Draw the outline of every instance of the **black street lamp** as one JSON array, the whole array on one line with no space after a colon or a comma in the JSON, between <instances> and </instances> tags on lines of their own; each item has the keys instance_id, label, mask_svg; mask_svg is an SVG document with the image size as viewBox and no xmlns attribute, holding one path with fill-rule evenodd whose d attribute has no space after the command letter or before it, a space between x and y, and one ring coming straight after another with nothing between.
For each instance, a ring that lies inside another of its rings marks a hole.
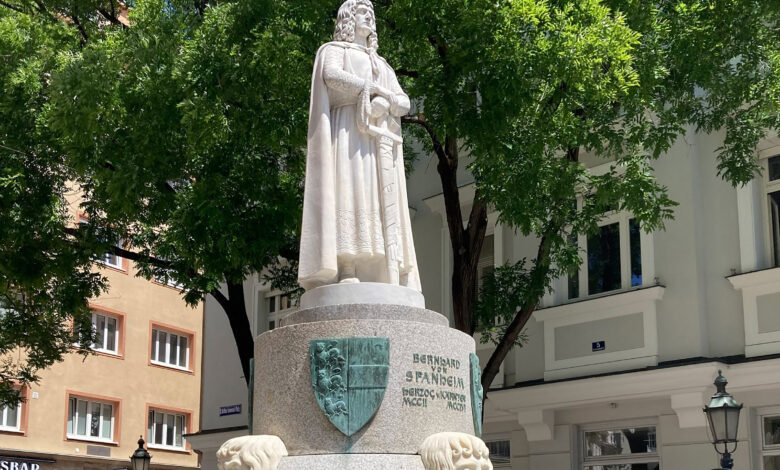
<instances>
[{"instance_id":1,"label":"black street lamp","mask_svg":"<svg viewBox=\"0 0 780 470\"><path fill-rule=\"evenodd\" d=\"M734 464L731 454L737 447L737 435L739 415L743 405L736 402L731 395L727 393L725 389L728 382L719 369L719 374L714 383L717 390L704 410L708 420L712 434L713 442L716 452L722 456L720 465L724 469L732 469ZM729 450L729 444L733 444L733 449ZM718 449L720 444L724 450Z\"/></svg>"},{"instance_id":2,"label":"black street lamp","mask_svg":"<svg viewBox=\"0 0 780 470\"><path fill-rule=\"evenodd\" d=\"M130 458L131 462L132 470L149 470L151 456L144 447L144 440L141 438L139 438L138 443L139 447L132 455Z\"/></svg>"}]
</instances>

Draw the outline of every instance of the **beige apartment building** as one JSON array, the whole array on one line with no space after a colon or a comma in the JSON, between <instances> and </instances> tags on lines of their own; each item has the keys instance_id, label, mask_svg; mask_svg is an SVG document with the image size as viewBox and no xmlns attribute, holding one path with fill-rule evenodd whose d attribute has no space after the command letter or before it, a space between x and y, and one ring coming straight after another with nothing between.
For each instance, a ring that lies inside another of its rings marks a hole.
<instances>
[{"instance_id":1,"label":"beige apartment building","mask_svg":"<svg viewBox=\"0 0 780 470\"><path fill-rule=\"evenodd\" d=\"M130 456L138 446L137 441L142 436L152 457L152 470L199 468L199 457L183 435L199 431L203 306L187 307L176 287L136 277L133 262L107 254L95 267L110 280L110 291L92 301L93 324L98 333L94 354L86 358L73 353L43 373L40 382L23 390L26 401L16 409L0 408L0 470L117 470L130 468Z\"/></svg>"}]
</instances>

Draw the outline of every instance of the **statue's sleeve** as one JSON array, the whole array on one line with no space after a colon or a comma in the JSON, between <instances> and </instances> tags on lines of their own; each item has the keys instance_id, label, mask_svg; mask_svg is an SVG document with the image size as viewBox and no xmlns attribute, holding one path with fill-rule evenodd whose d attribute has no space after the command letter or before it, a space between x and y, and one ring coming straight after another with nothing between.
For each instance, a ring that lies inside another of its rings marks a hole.
<instances>
[{"instance_id":1,"label":"statue's sleeve","mask_svg":"<svg viewBox=\"0 0 780 470\"><path fill-rule=\"evenodd\" d=\"M365 80L344 70L344 56L347 52L344 48L330 46L323 51L324 55L323 79L328 87L336 89L352 94L357 95L362 91L365 84Z\"/></svg>"},{"instance_id":2,"label":"statue's sleeve","mask_svg":"<svg viewBox=\"0 0 780 470\"><path fill-rule=\"evenodd\" d=\"M401 87L394 72L391 71L390 90L393 94L393 99L391 101L390 114L394 116L404 116L410 111L410 100Z\"/></svg>"}]
</instances>

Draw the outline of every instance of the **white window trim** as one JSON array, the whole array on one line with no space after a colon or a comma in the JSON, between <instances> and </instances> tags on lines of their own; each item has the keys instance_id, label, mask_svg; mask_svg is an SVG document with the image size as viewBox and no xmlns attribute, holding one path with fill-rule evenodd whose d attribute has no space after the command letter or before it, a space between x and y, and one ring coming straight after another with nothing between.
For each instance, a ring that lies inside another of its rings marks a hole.
<instances>
[{"instance_id":1,"label":"white window trim","mask_svg":"<svg viewBox=\"0 0 780 470\"><path fill-rule=\"evenodd\" d=\"M97 322L97 315L101 315L107 319L112 317L116 322L116 328L114 336L114 349L112 350L103 348L93 344L92 349L97 352L116 356L120 356L119 351L119 338L121 326L120 318L100 310L92 310L92 324L93 328L96 328ZM103 333L104 342L107 337L106 335L108 323L106 320L106 326Z\"/></svg>"},{"instance_id":2,"label":"white window trim","mask_svg":"<svg viewBox=\"0 0 780 470\"><path fill-rule=\"evenodd\" d=\"M491 442L496 442L505 441L509 442L509 446L510 450L509 460L505 463L504 462L498 463L494 462L494 468L511 468L512 452L512 440L510 434L502 433L497 434L485 435L481 438L486 445Z\"/></svg>"},{"instance_id":3,"label":"white window trim","mask_svg":"<svg viewBox=\"0 0 780 470\"><path fill-rule=\"evenodd\" d=\"M122 271L126 271L124 264L124 258L118 255L113 255L107 252L102 254L100 258L97 259L97 262L103 265ZM121 248L124 244L124 240L121 238L115 246ZM115 261L113 264L105 259L111 255L114 257Z\"/></svg>"},{"instance_id":4,"label":"white window trim","mask_svg":"<svg viewBox=\"0 0 780 470\"><path fill-rule=\"evenodd\" d=\"M596 294L588 294L587 253L587 234L579 234L577 241L580 253L583 257L578 273L580 295L575 298L569 299L568 286L569 275L565 274L552 282L553 291L544 295L541 302L542 307L550 307L623 293L651 286L657 284L654 260L654 232L647 233L640 227L640 244L642 268L642 284L638 286L631 286L630 239L629 220L636 217L628 211L614 211L606 214L603 219L598 222L598 228L618 221L619 225L621 269L621 288ZM614 169L619 173L624 173L626 168L619 166L615 167L615 162L609 162L587 169L591 175L602 175ZM582 208L583 200L580 196L577 201L578 211Z\"/></svg>"},{"instance_id":5,"label":"white window trim","mask_svg":"<svg viewBox=\"0 0 780 470\"><path fill-rule=\"evenodd\" d=\"M580 425L577 435L578 439L579 457L578 469L583 469L587 466L623 464L652 463L656 462L660 465L662 461L661 451L662 447L660 438L658 421L654 419L638 419L636 420L627 420L597 423L592 423ZM639 428L642 427L654 427L656 432L656 452L643 454L639 454L635 457L615 456L604 456L588 461L586 459L586 451L584 439L586 432L614 430L624 428Z\"/></svg>"},{"instance_id":6,"label":"white window trim","mask_svg":"<svg viewBox=\"0 0 780 470\"><path fill-rule=\"evenodd\" d=\"M175 417L182 416L184 425L181 433L182 445L180 446L161 444L154 443L151 435L146 436L148 440L147 447L149 448L165 450L190 452L187 448L187 441L183 436L187 434L188 422L188 415L184 413L177 413L155 408L149 409L156 414L158 413L163 415L163 436L165 436L168 425L167 420L167 416L174 416L174 423L175 421ZM152 428L154 433L154 422ZM147 431L149 426L147 422Z\"/></svg>"},{"instance_id":7,"label":"white window trim","mask_svg":"<svg viewBox=\"0 0 780 470\"><path fill-rule=\"evenodd\" d=\"M110 262L105 259L106 254L103 254L104 258L98 259L97 262L103 265L116 269L120 270L125 271L123 264L123 258L117 255L113 255L116 261L116 264Z\"/></svg>"},{"instance_id":8,"label":"white window trim","mask_svg":"<svg viewBox=\"0 0 780 470\"><path fill-rule=\"evenodd\" d=\"M653 233L647 233L640 228L640 245L642 269L642 283L636 287L631 285L630 229L629 221L635 219L634 215L625 211L608 213L598 223L598 228L617 223L619 224L621 288L594 294L588 294L589 284L587 250L587 234L579 234L577 241L582 260L578 273L579 297L569 298L568 274L566 274L553 281L553 294L547 294L541 303L547 307L603 297L648 287L656 284L655 277Z\"/></svg>"},{"instance_id":9,"label":"white window trim","mask_svg":"<svg viewBox=\"0 0 780 470\"><path fill-rule=\"evenodd\" d=\"M86 435L82 435L75 433L66 433L66 438L74 440L96 442L102 443L119 444L113 440L115 433L115 423L117 408L117 403L90 399L84 399L77 395L69 395L68 406L70 406L70 400L74 398L77 402L76 407L76 416L78 416L78 401L83 401L87 403L87 415L86 419L87 423L87 431L91 420L92 404L97 403L101 405L101 413L103 405L110 405L112 410L111 423L110 438L105 438ZM101 418L100 425L99 434L102 434L103 421ZM77 429L77 419L73 420L73 429ZM66 425L71 416L68 407L68 414L66 420Z\"/></svg>"},{"instance_id":10,"label":"white window trim","mask_svg":"<svg viewBox=\"0 0 780 470\"><path fill-rule=\"evenodd\" d=\"M192 372L190 361L190 349L192 346L193 339L191 334L152 325L152 330L158 332L157 339L156 341L153 340L153 344L156 352L155 356L159 357L160 353L159 348L159 332L163 332L166 333L166 337L164 357L170 357L169 350L170 344L169 338L172 333L178 337L187 337L187 349L185 356L187 362L185 367L158 360L150 357L150 362L155 365L183 371ZM177 350L179 347L180 342L177 338ZM179 354L175 355L178 359ZM155 337L152 334L152 340Z\"/></svg>"},{"instance_id":11,"label":"white window trim","mask_svg":"<svg viewBox=\"0 0 780 470\"><path fill-rule=\"evenodd\" d=\"M19 402L16 407L16 411L17 415L16 420L16 426L8 426L1 423L7 423L9 407L4 407L0 408L0 431L21 432L22 411L23 403Z\"/></svg>"},{"instance_id":12,"label":"white window trim","mask_svg":"<svg viewBox=\"0 0 780 470\"><path fill-rule=\"evenodd\" d=\"M734 289L742 291L743 313L745 336L745 357L761 356L780 352L780 331L775 331L760 333L758 323L758 297L773 294L780 292L780 268L773 268L727 277Z\"/></svg>"},{"instance_id":13,"label":"white window trim","mask_svg":"<svg viewBox=\"0 0 780 470\"><path fill-rule=\"evenodd\" d=\"M766 258L765 263L759 264L754 268L765 267L774 267L774 252L772 228L769 206L769 194L773 192L780 191L780 180L770 181L768 168L769 158L780 156L780 146L776 146L765 150L759 153L759 163L762 169L762 187L760 193L761 220L763 227L761 234L763 235L764 251Z\"/></svg>"},{"instance_id":14,"label":"white window trim","mask_svg":"<svg viewBox=\"0 0 780 470\"><path fill-rule=\"evenodd\" d=\"M763 457L780 455L780 445L776 445L765 448L765 439L763 425L763 418L773 416L780 416L780 406L767 406L769 407L752 408L750 415L752 422L749 427L751 438L750 440L753 456L758 463L755 470L764 470ZM744 443L744 439L740 439L740 443Z\"/></svg>"},{"instance_id":15,"label":"white window trim","mask_svg":"<svg viewBox=\"0 0 780 470\"><path fill-rule=\"evenodd\" d=\"M173 288L184 292L184 285L178 282L167 276L163 278L155 277L153 279L157 284Z\"/></svg>"},{"instance_id":16,"label":"white window trim","mask_svg":"<svg viewBox=\"0 0 780 470\"><path fill-rule=\"evenodd\" d=\"M255 334L258 335L263 332L268 331L268 325L272 320L274 323L274 329L279 328L286 317L299 310L299 305L297 300L285 309L281 309L281 297L290 293L275 289L273 290L265 290L259 289L257 292L258 304L256 309L257 317L255 328L256 330ZM268 303L273 297L275 304L275 308L274 312L269 312ZM265 317L265 322L259 321Z\"/></svg>"}]
</instances>

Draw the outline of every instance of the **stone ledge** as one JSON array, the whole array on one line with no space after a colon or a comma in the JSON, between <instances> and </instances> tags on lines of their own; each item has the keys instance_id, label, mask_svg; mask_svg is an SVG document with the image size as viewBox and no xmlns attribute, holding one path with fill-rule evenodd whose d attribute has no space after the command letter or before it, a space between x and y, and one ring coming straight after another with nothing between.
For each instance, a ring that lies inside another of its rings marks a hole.
<instances>
[{"instance_id":1,"label":"stone ledge","mask_svg":"<svg viewBox=\"0 0 780 470\"><path fill-rule=\"evenodd\" d=\"M368 283L342 284L334 284L322 286L309 290L300 297L300 309L347 304L377 304L400 305L419 308L425 308L425 301L422 293L407 287L382 283Z\"/></svg>"},{"instance_id":2,"label":"stone ledge","mask_svg":"<svg viewBox=\"0 0 780 470\"><path fill-rule=\"evenodd\" d=\"M327 454L323 455L290 456L282 458L277 470L364 470L368 469L375 470L425 470L419 455L389 454Z\"/></svg>"},{"instance_id":3,"label":"stone ledge","mask_svg":"<svg viewBox=\"0 0 780 470\"><path fill-rule=\"evenodd\" d=\"M302 309L287 316L280 321L280 327L312 322L343 320L397 320L424 323L440 326L450 326L447 318L436 312L422 308L399 305L360 303L355 303Z\"/></svg>"}]
</instances>

